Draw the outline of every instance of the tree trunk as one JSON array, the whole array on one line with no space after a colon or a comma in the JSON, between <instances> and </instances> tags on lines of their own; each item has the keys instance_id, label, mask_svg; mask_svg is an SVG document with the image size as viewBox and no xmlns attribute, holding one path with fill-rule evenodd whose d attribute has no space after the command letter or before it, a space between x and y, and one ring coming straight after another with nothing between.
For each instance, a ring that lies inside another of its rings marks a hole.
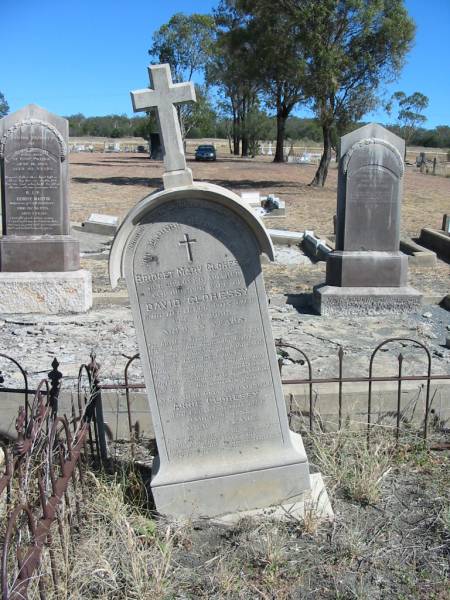
<instances>
[{"instance_id":1,"label":"tree trunk","mask_svg":"<svg viewBox=\"0 0 450 600\"><path fill-rule=\"evenodd\" d=\"M228 141L230 154L234 153L233 152L232 142L232 138L231 133L228 133Z\"/></svg>"},{"instance_id":2,"label":"tree trunk","mask_svg":"<svg viewBox=\"0 0 450 600\"><path fill-rule=\"evenodd\" d=\"M273 162L278 163L284 163L284 146L285 134L286 122L289 114L286 108L282 107L277 112L277 136L276 149L274 158Z\"/></svg>"},{"instance_id":3,"label":"tree trunk","mask_svg":"<svg viewBox=\"0 0 450 600\"><path fill-rule=\"evenodd\" d=\"M314 178L310 184L312 186L324 186L327 177L329 165L331 160L331 153L332 149L331 138L331 126L327 124L322 125L324 148L320 163Z\"/></svg>"},{"instance_id":4,"label":"tree trunk","mask_svg":"<svg viewBox=\"0 0 450 600\"><path fill-rule=\"evenodd\" d=\"M243 157L247 157L249 154L249 141L248 137L246 133L244 133L242 137L242 152L241 156Z\"/></svg>"},{"instance_id":5,"label":"tree trunk","mask_svg":"<svg viewBox=\"0 0 450 600\"><path fill-rule=\"evenodd\" d=\"M238 156L239 156L240 152L240 134L239 119L237 115L233 115L233 155Z\"/></svg>"},{"instance_id":6,"label":"tree trunk","mask_svg":"<svg viewBox=\"0 0 450 600\"><path fill-rule=\"evenodd\" d=\"M247 157L249 153L249 143L247 126L247 122L248 102L247 98L245 94L242 100L241 123L241 151L242 149L241 157Z\"/></svg>"},{"instance_id":7,"label":"tree trunk","mask_svg":"<svg viewBox=\"0 0 450 600\"><path fill-rule=\"evenodd\" d=\"M240 155L240 138L238 134L235 134L233 137L233 155L238 156Z\"/></svg>"}]
</instances>

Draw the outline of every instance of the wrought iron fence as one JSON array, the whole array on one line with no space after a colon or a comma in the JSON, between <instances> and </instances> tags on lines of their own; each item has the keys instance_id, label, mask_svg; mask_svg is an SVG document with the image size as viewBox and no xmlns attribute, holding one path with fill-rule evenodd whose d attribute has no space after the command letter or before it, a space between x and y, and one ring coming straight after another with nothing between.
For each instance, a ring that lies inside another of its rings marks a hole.
<instances>
[{"instance_id":1,"label":"wrought iron fence","mask_svg":"<svg viewBox=\"0 0 450 600\"><path fill-rule=\"evenodd\" d=\"M296 416L302 420L302 426L312 432L323 424L315 405L315 388L323 384L337 384L337 424L339 430L344 426L343 413L345 406L345 396L344 389L356 383L367 383L366 426L368 444L375 424L373 418L374 383L390 382L396 385L395 425L392 429L397 444L401 435L403 414L402 399L402 389L405 382L423 382L425 386L425 399L423 416L421 420L422 436L426 440L429 434L430 416L433 412L431 393L431 384L450 380L450 374L432 374L432 357L429 349L420 341L410 338L389 338L378 344L369 357L367 375L343 377L345 356L343 346L337 351L337 371L335 377L314 377L312 362L310 358L301 348L280 339L276 340L276 347L279 354L279 366L283 386L305 386L307 390L308 411L298 412L291 396L289 418ZM409 344L425 356L425 367L423 372L410 375L404 373L405 356L401 351L396 357L397 375L374 375L376 358L387 346L394 343ZM100 394L102 390L120 390L125 392L129 433L133 453L135 441L135 425L133 421L133 411L131 391L146 390L143 382L131 383L129 373L131 365L140 358L139 354L130 357L124 356L127 360L121 379L124 383L104 384L97 380L97 389ZM308 377L300 378L283 378L283 363L290 350L302 358L293 361L306 368ZM450 410L450 397L447 401Z\"/></svg>"},{"instance_id":2,"label":"wrought iron fence","mask_svg":"<svg viewBox=\"0 0 450 600\"><path fill-rule=\"evenodd\" d=\"M58 401L63 377L56 359L52 362L52 369L34 390L29 389L27 373L17 361L6 355L1 355L2 359L13 365L22 376L23 388L5 388L3 375L0 380L0 392L12 392L23 395L24 405L19 407L16 423L17 439L14 444L0 443L3 456L3 473L0 469L0 511L5 513L1 528L1 586L2 600L25 600L33 588L41 599L45 598L46 592L51 586L57 597L60 587L59 565L58 556L67 564L68 548L74 528L82 524L81 503L84 491L84 468L91 454L101 459L101 448L97 437L96 418L100 413L96 406L95 386L97 366L93 355L90 363L82 368L88 375L90 393L85 393L79 383L78 408L73 402L71 419L58 415ZM45 558L48 563L48 569L42 567Z\"/></svg>"},{"instance_id":3,"label":"wrought iron fence","mask_svg":"<svg viewBox=\"0 0 450 600\"><path fill-rule=\"evenodd\" d=\"M82 520L85 464L93 458L97 464L106 464L108 453L102 403L102 391L117 390L125 393L131 451L134 456L136 442L132 391L145 390L144 382L131 383L130 368L139 358L139 353L127 358L120 383L101 383L100 368L93 353L88 363L81 365L78 374L76 403L71 396L71 418L59 415L59 401L63 377L55 358L51 370L35 389L30 388L27 372L15 359L0 353L0 359L8 362L17 372L23 387L6 387L0 369L0 403L2 392L15 392L23 397L16 422L17 440L13 445L0 442L4 463L0 468L0 512L4 503L8 515L1 533L4 539L1 561L2 600L26 599L31 588L35 586L40 597L44 598L46 589L51 585L58 593L59 581L58 552L67 562L67 549L71 534ZM303 430L315 431L323 426L316 407L315 387L325 384L337 384L337 429L345 428L346 389L357 383L367 384L365 423L368 445L374 428L374 383L391 382L396 388L393 434L396 444L401 439L403 418L402 393L404 382L422 382L425 390L424 407L421 423L421 435L427 440L433 408L431 385L450 379L450 374L433 374L431 352L422 342L409 338L389 338L378 345L369 357L367 375L344 377L345 353L341 346L337 353L336 377L316 377L310 357L300 347L281 340L276 341L282 385L301 386L306 390L306 410L298 410L291 394L289 419L299 418ZM397 373L393 375L375 375L375 364L378 354L394 343L410 345L425 357L424 372L405 374L405 355L401 352L395 357ZM305 378L284 378L283 371L286 360L307 370ZM48 569L42 568L44 556Z\"/></svg>"}]
</instances>

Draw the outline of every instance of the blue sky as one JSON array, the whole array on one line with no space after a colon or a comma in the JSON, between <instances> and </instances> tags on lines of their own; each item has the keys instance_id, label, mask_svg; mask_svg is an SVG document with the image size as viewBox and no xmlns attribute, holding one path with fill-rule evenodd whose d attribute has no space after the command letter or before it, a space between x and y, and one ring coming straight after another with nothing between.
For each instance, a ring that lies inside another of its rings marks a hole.
<instances>
[{"instance_id":1,"label":"blue sky","mask_svg":"<svg viewBox=\"0 0 450 600\"><path fill-rule=\"evenodd\" d=\"M176 12L208 12L218 3L214 0L167 0L163 2L152 0L133 0L128 3L120 0L1 0L2 58L0 73L0 87L13 111L28 103L36 103L58 114L67 115L81 112L87 116L117 113L132 114L129 91L147 86L148 50L153 32ZM428 127L450 123L450 0L406 0L407 8L417 24L416 42L398 82L389 87L389 91L403 90L408 94L418 90L430 97L430 105L426 112ZM386 122L387 117L382 111L370 116L375 120Z\"/></svg>"}]
</instances>

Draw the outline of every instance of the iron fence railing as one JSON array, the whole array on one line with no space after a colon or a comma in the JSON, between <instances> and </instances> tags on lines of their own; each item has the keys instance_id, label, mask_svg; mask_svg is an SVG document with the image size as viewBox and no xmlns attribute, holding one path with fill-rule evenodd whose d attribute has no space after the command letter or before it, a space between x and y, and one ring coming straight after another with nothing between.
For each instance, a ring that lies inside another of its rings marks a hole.
<instances>
[{"instance_id":1,"label":"iron fence railing","mask_svg":"<svg viewBox=\"0 0 450 600\"><path fill-rule=\"evenodd\" d=\"M5 517L1 524L1 568L0 575L2 600L26 600L33 589L40 598L45 598L49 587L53 588L54 596L58 597L60 585L60 570L58 557L67 562L67 548L75 528L82 524L81 503L84 491L83 469L89 458L89 448L97 459L102 459L101 446L97 438L96 417L102 414L96 407L95 383L97 367L94 356L84 369L89 375L89 392L85 394L79 384L78 407L72 402L72 419L58 415L58 402L63 377L56 359L52 362L52 369L33 391L29 387L26 371L17 361L3 353L0 358L14 366L23 378L23 388L6 388L0 371L0 392L12 392L23 395L24 404L19 407L16 423L17 440L12 444L0 442L4 467L0 467L0 512L4 506ZM49 577L42 565L44 556L48 557Z\"/></svg>"},{"instance_id":2,"label":"iron fence railing","mask_svg":"<svg viewBox=\"0 0 450 600\"><path fill-rule=\"evenodd\" d=\"M24 401L19 407L16 423L17 439L12 445L0 440L3 464L0 468L0 510L2 501L6 507L6 524L2 530L1 559L1 591L3 600L27 599L30 588L36 586L41 599L50 585L58 595L59 580L58 552L67 557L67 534L81 523L84 486L83 468L92 457L97 464L104 465L108 459L108 450L103 412L102 392L110 390L123 391L125 395L131 452L134 457L136 442L132 391L146 390L144 382L131 382L130 369L139 358L139 354L127 357L120 383L101 383L100 368L93 353L88 363L81 365L78 374L76 403L71 395L71 417L60 416L59 404L63 375L55 358L48 374L35 389L31 388L26 370L16 359L0 353L0 403L2 392L17 393ZM317 387L323 384L337 384L337 428L344 428L344 413L347 408L345 392L355 384L367 384L365 423L369 445L374 425L374 383L393 382L396 393L393 430L396 445L401 438L404 413L402 398L404 382L422 382L425 390L420 434L427 441L433 407L430 385L450 380L450 374L433 374L431 352L422 342L409 338L390 338L377 345L369 357L367 375L344 376L346 355L342 347L338 348L336 375L331 377L315 377L312 360L303 349L282 340L276 340L279 368L283 385L303 386L307 410L299 410L290 393L289 420L298 417L302 429L312 431L323 426L316 407ZM411 374L405 371L406 356L402 350L395 357L396 375L375 375L376 358L394 343L405 346L424 356L424 367ZM1 370L2 361L8 363L22 383L8 388ZM286 362L306 369L306 378L282 377ZM43 576L42 563L44 554L49 565L49 576Z\"/></svg>"},{"instance_id":3,"label":"iron fence railing","mask_svg":"<svg viewBox=\"0 0 450 600\"><path fill-rule=\"evenodd\" d=\"M353 384L360 383L367 384L366 423L368 444L374 426L373 411L374 383L390 382L396 385L395 425L393 429L397 444L401 434L402 412L402 391L404 382L423 382L425 386L425 399L422 423L422 434L424 439L428 439L430 416L432 412L431 384L450 380L450 373L440 374L432 374L432 358L430 350L420 341L409 338L389 338L378 344L369 357L367 375L343 376L345 355L344 348L340 347L337 353L337 372L335 377L314 377L312 362L309 356L299 347L280 339L276 340L276 347L279 354L279 366L283 386L307 386L308 411L297 414L302 420L305 427L311 431L322 422L315 408L315 389L323 384L337 384L337 417L339 430L343 427L343 411L345 403L344 387L348 389ZM401 352L396 356L397 368L397 375L374 375L377 355L389 345L394 343L407 344L425 356L425 367L423 373L404 374L405 355ZM124 383L101 383L99 379L97 387L99 394L103 390L116 390L125 392L129 433L133 452L135 441L135 426L132 415L133 411L131 391L145 390L145 382L130 383L130 366L141 357L138 353L132 356L125 356L126 362L121 379ZM283 363L289 352L296 353L302 358L293 361L307 368L307 378L283 378ZM289 418L295 413L294 402L290 403Z\"/></svg>"}]
</instances>

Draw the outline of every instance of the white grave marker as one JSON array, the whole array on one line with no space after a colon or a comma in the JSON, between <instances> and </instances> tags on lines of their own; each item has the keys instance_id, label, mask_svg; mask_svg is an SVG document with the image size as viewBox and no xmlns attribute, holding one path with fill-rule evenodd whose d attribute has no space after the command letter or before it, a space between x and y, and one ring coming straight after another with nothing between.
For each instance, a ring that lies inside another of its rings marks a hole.
<instances>
[{"instance_id":1,"label":"white grave marker","mask_svg":"<svg viewBox=\"0 0 450 600\"><path fill-rule=\"evenodd\" d=\"M113 288L120 277L125 277L130 298L159 454L153 465L151 486L157 510L173 518L223 516L271 506L303 504L310 494L311 484L308 462L300 436L289 430L288 422L264 287L260 256L265 253L273 261L273 247L264 225L237 195L221 187L205 183L192 184L192 175L185 165L174 102L185 96L185 88L180 84L175 95L167 66L151 67L157 96L147 91L135 93L135 108L157 104L166 152L165 186L178 186L146 197L131 210L120 227L112 246L110 258L110 277Z\"/></svg>"},{"instance_id":2,"label":"white grave marker","mask_svg":"<svg viewBox=\"0 0 450 600\"><path fill-rule=\"evenodd\" d=\"M151 108L156 108L157 117L164 151L164 161L166 172L163 177L165 189L187 185L191 185L193 181L191 169L186 168L186 164L181 133L177 111L175 105L183 103L196 101L195 89L192 82L173 84L169 64L149 66L149 75L155 89L144 89L131 92L132 103L134 111L147 111Z\"/></svg>"}]
</instances>

